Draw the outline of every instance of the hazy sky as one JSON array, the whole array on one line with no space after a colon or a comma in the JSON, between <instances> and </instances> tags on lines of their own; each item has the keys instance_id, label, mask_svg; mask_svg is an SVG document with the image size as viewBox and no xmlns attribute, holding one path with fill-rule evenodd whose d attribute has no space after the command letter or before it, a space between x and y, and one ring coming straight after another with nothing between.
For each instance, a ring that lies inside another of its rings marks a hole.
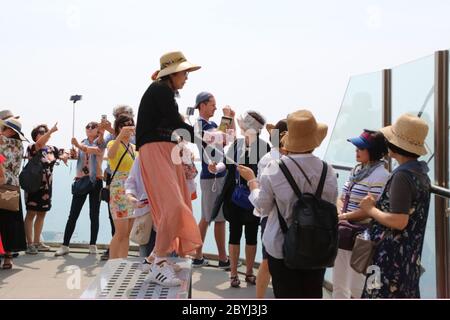
<instances>
[{"instance_id":1,"label":"hazy sky","mask_svg":"<svg viewBox=\"0 0 450 320\"><path fill-rule=\"evenodd\" d=\"M159 66L159 56L168 51L181 50L191 62L201 65L202 69L191 74L179 100L180 111L193 104L197 93L204 90L214 93L219 106L230 104L239 114L247 109L258 109L273 123L300 108L311 109L319 121L327 123L330 127L329 137L350 76L391 67L450 47L450 1L443 0L425 1L367 1L363 0L323 1L245 1L223 0L158 1L30 0L12 1L0 0L0 109L9 108L21 116L28 137L33 126L43 122L49 125L59 121L60 132L56 133L50 143L62 147L69 147L72 127L72 105L68 98L73 94L83 94L83 100L77 104L76 137L84 137L84 127L87 122L100 119L100 115L105 113L112 119L111 110L117 104L128 104L137 109L142 95L150 82L150 76ZM221 112L217 112L216 119L220 119Z\"/></svg>"}]
</instances>

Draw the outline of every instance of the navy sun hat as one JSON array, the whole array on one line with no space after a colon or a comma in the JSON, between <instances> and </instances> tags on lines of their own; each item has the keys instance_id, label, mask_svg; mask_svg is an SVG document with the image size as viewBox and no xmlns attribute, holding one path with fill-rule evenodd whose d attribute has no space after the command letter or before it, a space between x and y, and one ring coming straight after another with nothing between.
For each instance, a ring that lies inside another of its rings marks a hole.
<instances>
[{"instance_id":1,"label":"navy sun hat","mask_svg":"<svg viewBox=\"0 0 450 320\"><path fill-rule=\"evenodd\" d=\"M196 100L194 108L198 108L200 104L209 100L209 99L214 96L210 93L208 92L201 92L196 96Z\"/></svg>"},{"instance_id":2,"label":"navy sun hat","mask_svg":"<svg viewBox=\"0 0 450 320\"><path fill-rule=\"evenodd\" d=\"M350 142L355 146L360 149L368 149L372 147L373 145L373 138L368 131L364 131L360 136L352 138L347 139L348 142Z\"/></svg>"}]
</instances>

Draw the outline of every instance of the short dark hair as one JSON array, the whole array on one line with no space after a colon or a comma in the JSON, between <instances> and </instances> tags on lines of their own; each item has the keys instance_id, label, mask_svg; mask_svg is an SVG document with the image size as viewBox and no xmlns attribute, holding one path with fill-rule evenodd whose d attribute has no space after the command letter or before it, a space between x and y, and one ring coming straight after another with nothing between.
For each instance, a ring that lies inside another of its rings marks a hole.
<instances>
[{"instance_id":1,"label":"short dark hair","mask_svg":"<svg viewBox=\"0 0 450 320\"><path fill-rule=\"evenodd\" d=\"M373 139L371 143L372 145L371 147L367 149L369 153L369 157L370 161L377 161L382 159L388 152L387 147L386 140L383 134L379 131L375 131L367 130L365 129L364 131L370 134Z\"/></svg>"},{"instance_id":2,"label":"short dark hair","mask_svg":"<svg viewBox=\"0 0 450 320\"><path fill-rule=\"evenodd\" d=\"M133 124L134 126L134 122L133 118L126 114L120 114L114 123L114 130L117 137L125 123L127 123L131 121Z\"/></svg>"},{"instance_id":3,"label":"short dark hair","mask_svg":"<svg viewBox=\"0 0 450 320\"><path fill-rule=\"evenodd\" d=\"M31 131L31 136L33 141L36 142L37 137L39 134L41 130L41 129L45 129L46 132L50 131L49 130L48 126L45 124L41 124L37 126Z\"/></svg>"},{"instance_id":4,"label":"short dark hair","mask_svg":"<svg viewBox=\"0 0 450 320\"><path fill-rule=\"evenodd\" d=\"M416 159L420 157L421 156L407 151L389 142L388 143L388 148L394 152L395 153L399 154L403 156L414 158L416 158Z\"/></svg>"}]
</instances>

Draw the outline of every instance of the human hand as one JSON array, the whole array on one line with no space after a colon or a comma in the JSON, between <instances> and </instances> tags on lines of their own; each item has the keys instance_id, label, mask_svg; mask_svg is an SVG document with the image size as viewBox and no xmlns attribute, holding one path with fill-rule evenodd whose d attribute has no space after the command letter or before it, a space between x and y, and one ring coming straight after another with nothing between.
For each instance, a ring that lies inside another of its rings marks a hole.
<instances>
[{"instance_id":1,"label":"human hand","mask_svg":"<svg viewBox=\"0 0 450 320\"><path fill-rule=\"evenodd\" d=\"M78 141L74 136L71 140L71 144L76 147L78 148L80 147Z\"/></svg>"},{"instance_id":2,"label":"human hand","mask_svg":"<svg viewBox=\"0 0 450 320\"><path fill-rule=\"evenodd\" d=\"M375 207L375 199L373 195L369 193L368 194L368 195L361 200L360 204L360 208L368 214L370 215L370 211Z\"/></svg>"},{"instance_id":3,"label":"human hand","mask_svg":"<svg viewBox=\"0 0 450 320\"><path fill-rule=\"evenodd\" d=\"M50 134L54 133L54 132L58 131L58 127L57 126L58 122L56 122L54 126L50 129Z\"/></svg>"},{"instance_id":4,"label":"human hand","mask_svg":"<svg viewBox=\"0 0 450 320\"><path fill-rule=\"evenodd\" d=\"M237 169L241 176L243 178L247 181L249 181L255 179L256 177L252 169L249 168L242 165L239 165L237 168Z\"/></svg>"},{"instance_id":5,"label":"human hand","mask_svg":"<svg viewBox=\"0 0 450 320\"><path fill-rule=\"evenodd\" d=\"M214 174L217 173L217 163L215 162L213 162L209 164L208 167L208 171Z\"/></svg>"},{"instance_id":6,"label":"human hand","mask_svg":"<svg viewBox=\"0 0 450 320\"><path fill-rule=\"evenodd\" d=\"M223 115L229 117L234 118L235 116L235 111L228 105L227 105L222 109L223 111Z\"/></svg>"},{"instance_id":7,"label":"human hand","mask_svg":"<svg viewBox=\"0 0 450 320\"><path fill-rule=\"evenodd\" d=\"M121 130L118 137L116 137L120 140L126 140L128 139L135 134L135 127L133 126L126 126L121 129Z\"/></svg>"}]
</instances>

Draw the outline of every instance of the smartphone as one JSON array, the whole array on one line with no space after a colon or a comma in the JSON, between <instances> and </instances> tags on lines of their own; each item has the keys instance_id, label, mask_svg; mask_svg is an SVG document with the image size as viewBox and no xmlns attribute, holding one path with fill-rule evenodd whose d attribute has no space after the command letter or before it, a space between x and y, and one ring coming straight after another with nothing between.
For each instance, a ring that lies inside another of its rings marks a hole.
<instances>
[{"instance_id":1,"label":"smartphone","mask_svg":"<svg viewBox=\"0 0 450 320\"><path fill-rule=\"evenodd\" d=\"M222 131L222 132L226 133L226 130L231 127L233 120L233 118L225 116L222 116L220 125L219 126L218 130Z\"/></svg>"},{"instance_id":2,"label":"smartphone","mask_svg":"<svg viewBox=\"0 0 450 320\"><path fill-rule=\"evenodd\" d=\"M186 111L186 115L190 116L194 115L195 109L192 107L187 107Z\"/></svg>"},{"instance_id":3,"label":"smartphone","mask_svg":"<svg viewBox=\"0 0 450 320\"><path fill-rule=\"evenodd\" d=\"M107 115L103 114L101 117L102 122L103 120L107 120Z\"/></svg>"}]
</instances>

